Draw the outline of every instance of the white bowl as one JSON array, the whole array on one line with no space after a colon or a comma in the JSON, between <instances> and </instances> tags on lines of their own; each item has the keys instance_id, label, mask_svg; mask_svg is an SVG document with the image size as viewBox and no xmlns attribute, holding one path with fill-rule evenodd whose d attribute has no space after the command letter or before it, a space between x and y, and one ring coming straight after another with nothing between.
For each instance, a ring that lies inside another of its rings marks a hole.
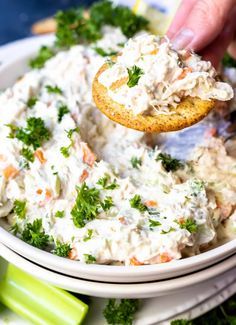
<instances>
[{"instance_id":1,"label":"white bowl","mask_svg":"<svg viewBox=\"0 0 236 325\"><path fill-rule=\"evenodd\" d=\"M236 262L236 255L233 256L221 262L202 271L197 272L193 274L173 279L161 281L156 281L148 283L123 284L117 283L107 283L78 279L52 271L46 269L35 264L20 256L2 244L0 244L0 255L11 263L22 269L28 273L54 285L70 291L98 297L113 298L146 298L164 296L184 292L191 286L191 293L198 289L200 284L203 288L202 284L204 281L206 286L210 283L219 283L215 285L215 289L220 289L222 283L216 278L221 275L224 274L221 278L225 280L224 285L232 283L236 281L236 274L235 270ZM212 291L209 290L208 297L212 294L214 290Z\"/></svg>"},{"instance_id":2,"label":"white bowl","mask_svg":"<svg viewBox=\"0 0 236 325\"><path fill-rule=\"evenodd\" d=\"M229 242L202 254L184 259L170 262L165 264L141 266L137 267L129 266L88 265L55 256L49 253L40 250L25 243L0 227L0 241L24 257L50 269L66 274L81 278L107 282L118 282L123 283L127 282L132 283L165 279L182 275L202 269L222 260L236 252L236 238ZM0 55L0 60L3 62L0 66L0 89L11 85L27 68L27 64L29 57L33 55L40 45L45 44L49 44L52 40L52 36L31 38L16 42L1 48ZM0 220L0 225L3 224L3 220Z\"/></svg>"}]
</instances>

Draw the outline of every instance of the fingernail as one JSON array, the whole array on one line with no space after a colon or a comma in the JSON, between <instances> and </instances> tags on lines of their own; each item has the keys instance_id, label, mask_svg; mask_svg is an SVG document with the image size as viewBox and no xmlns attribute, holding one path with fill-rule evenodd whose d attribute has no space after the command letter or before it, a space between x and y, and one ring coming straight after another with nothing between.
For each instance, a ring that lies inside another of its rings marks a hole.
<instances>
[{"instance_id":1,"label":"fingernail","mask_svg":"<svg viewBox=\"0 0 236 325\"><path fill-rule=\"evenodd\" d=\"M192 30L190 29L182 29L175 37L172 41L173 48L176 50L180 50L186 48L189 43L193 40L194 34Z\"/></svg>"}]
</instances>

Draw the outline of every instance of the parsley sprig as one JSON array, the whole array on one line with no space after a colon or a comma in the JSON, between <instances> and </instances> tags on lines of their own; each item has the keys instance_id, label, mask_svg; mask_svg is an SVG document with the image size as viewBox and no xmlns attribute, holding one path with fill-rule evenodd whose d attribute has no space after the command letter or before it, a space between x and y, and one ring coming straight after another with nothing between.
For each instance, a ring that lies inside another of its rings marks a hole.
<instances>
[{"instance_id":1,"label":"parsley sprig","mask_svg":"<svg viewBox=\"0 0 236 325\"><path fill-rule=\"evenodd\" d=\"M79 127L75 127L77 128L71 129L68 131L66 131L68 139L70 139L70 144L66 147L62 147L61 146L60 151L65 158L68 158L70 156L70 152L69 151L72 146L73 146L74 142L72 138L72 137L74 133L78 133L79 131Z\"/></svg>"},{"instance_id":2,"label":"parsley sprig","mask_svg":"<svg viewBox=\"0 0 236 325\"><path fill-rule=\"evenodd\" d=\"M46 85L45 88L46 88L48 93L51 94L55 94L62 95L63 93L61 89L57 86Z\"/></svg>"},{"instance_id":3,"label":"parsley sprig","mask_svg":"<svg viewBox=\"0 0 236 325\"><path fill-rule=\"evenodd\" d=\"M129 202L130 202L130 206L133 208L134 208L140 211L140 212L144 212L148 210L146 206L141 202L141 198L140 195L135 194L133 198L131 198Z\"/></svg>"},{"instance_id":4,"label":"parsley sprig","mask_svg":"<svg viewBox=\"0 0 236 325\"><path fill-rule=\"evenodd\" d=\"M106 173L103 177L99 178L98 182L96 183L99 185L105 190L113 190L119 187L119 186L116 182L116 180L113 181L109 183L110 179L110 176L107 174Z\"/></svg>"},{"instance_id":5,"label":"parsley sprig","mask_svg":"<svg viewBox=\"0 0 236 325\"><path fill-rule=\"evenodd\" d=\"M35 69L39 69L43 67L46 61L53 57L55 55L55 51L53 49L46 46L42 46L39 51L36 57L30 60L29 64L31 68Z\"/></svg>"},{"instance_id":6,"label":"parsley sprig","mask_svg":"<svg viewBox=\"0 0 236 325\"><path fill-rule=\"evenodd\" d=\"M14 202L13 209L14 213L21 219L24 219L26 215L26 201L15 200Z\"/></svg>"},{"instance_id":7,"label":"parsley sprig","mask_svg":"<svg viewBox=\"0 0 236 325\"><path fill-rule=\"evenodd\" d=\"M181 221L176 221L179 225L181 229L185 229L191 233L196 233L198 229L198 227L195 220L193 219L188 218L188 219Z\"/></svg>"},{"instance_id":8,"label":"parsley sprig","mask_svg":"<svg viewBox=\"0 0 236 325\"><path fill-rule=\"evenodd\" d=\"M130 161L133 168L140 169L138 168L142 165L142 161L141 158L139 158L135 156L133 156Z\"/></svg>"},{"instance_id":9,"label":"parsley sprig","mask_svg":"<svg viewBox=\"0 0 236 325\"><path fill-rule=\"evenodd\" d=\"M68 257L69 254L72 249L70 245L71 244L66 243L62 243L59 241L56 242L56 246L55 249L51 252L55 255L62 257Z\"/></svg>"},{"instance_id":10,"label":"parsley sprig","mask_svg":"<svg viewBox=\"0 0 236 325\"><path fill-rule=\"evenodd\" d=\"M128 87L132 88L133 87L137 85L139 81L139 80L144 73L142 69L135 65L133 67L129 68L127 68L129 79L127 83Z\"/></svg>"},{"instance_id":11,"label":"parsley sprig","mask_svg":"<svg viewBox=\"0 0 236 325\"><path fill-rule=\"evenodd\" d=\"M29 244L38 248L44 249L49 243L49 237L45 232L42 227L42 219L36 219L32 222L34 223L27 223L21 235L22 240L23 240Z\"/></svg>"},{"instance_id":12,"label":"parsley sprig","mask_svg":"<svg viewBox=\"0 0 236 325\"><path fill-rule=\"evenodd\" d=\"M27 119L27 123L26 127L18 127L12 124L8 124L7 126L9 127L11 131L9 135L9 138L16 138L27 146L32 146L35 150L39 147L47 140L49 140L50 136L50 132L46 127L43 120L40 118L31 117Z\"/></svg>"},{"instance_id":13,"label":"parsley sprig","mask_svg":"<svg viewBox=\"0 0 236 325\"><path fill-rule=\"evenodd\" d=\"M165 153L161 153L157 155L156 161L161 161L162 165L167 172L172 171L174 172L175 171L181 168L183 168L183 163L179 160L171 157L171 155Z\"/></svg>"},{"instance_id":14,"label":"parsley sprig","mask_svg":"<svg viewBox=\"0 0 236 325\"><path fill-rule=\"evenodd\" d=\"M96 258L93 256L89 254L84 254L85 263L88 264L92 264L96 262Z\"/></svg>"},{"instance_id":15,"label":"parsley sprig","mask_svg":"<svg viewBox=\"0 0 236 325\"><path fill-rule=\"evenodd\" d=\"M67 105L63 104L61 104L58 108L58 122L60 123L62 120L63 116L67 114L68 112L69 114L69 109Z\"/></svg>"},{"instance_id":16,"label":"parsley sprig","mask_svg":"<svg viewBox=\"0 0 236 325\"><path fill-rule=\"evenodd\" d=\"M103 314L108 324L115 325L117 324L122 325L132 325L135 313L136 313L139 307L139 301L136 299L120 299L122 300L118 301L115 299L109 299L109 300L104 310L103 309Z\"/></svg>"}]
</instances>

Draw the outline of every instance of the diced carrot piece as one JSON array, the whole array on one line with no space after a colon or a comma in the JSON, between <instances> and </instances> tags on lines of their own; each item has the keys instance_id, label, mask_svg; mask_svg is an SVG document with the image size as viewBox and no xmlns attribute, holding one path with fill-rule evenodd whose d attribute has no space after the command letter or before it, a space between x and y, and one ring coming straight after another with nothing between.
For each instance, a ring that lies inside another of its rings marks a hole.
<instances>
[{"instance_id":1,"label":"diced carrot piece","mask_svg":"<svg viewBox=\"0 0 236 325\"><path fill-rule=\"evenodd\" d=\"M45 157L44 156L43 151L41 149L37 149L35 152L35 156L37 157L40 162L40 163L44 164L46 161Z\"/></svg>"},{"instance_id":2,"label":"diced carrot piece","mask_svg":"<svg viewBox=\"0 0 236 325\"><path fill-rule=\"evenodd\" d=\"M92 151L88 146L87 143L81 142L81 146L83 153L83 162L90 166L91 167L93 166L95 161L96 161L96 157L94 153Z\"/></svg>"},{"instance_id":3,"label":"diced carrot piece","mask_svg":"<svg viewBox=\"0 0 236 325\"><path fill-rule=\"evenodd\" d=\"M130 257L130 264L134 266L136 266L145 265L139 261L138 261L136 257L132 257L131 259Z\"/></svg>"},{"instance_id":4,"label":"diced carrot piece","mask_svg":"<svg viewBox=\"0 0 236 325\"><path fill-rule=\"evenodd\" d=\"M127 224L125 218L122 216L117 219L121 222L119 223L126 225Z\"/></svg>"},{"instance_id":5,"label":"diced carrot piece","mask_svg":"<svg viewBox=\"0 0 236 325\"><path fill-rule=\"evenodd\" d=\"M182 72L178 77L177 79L180 80L184 79L188 73L191 73L193 71L192 68L188 67L185 67Z\"/></svg>"},{"instance_id":6,"label":"diced carrot piece","mask_svg":"<svg viewBox=\"0 0 236 325\"><path fill-rule=\"evenodd\" d=\"M53 195L52 196L52 191L50 189L46 189L45 193L45 197L47 200L51 199Z\"/></svg>"},{"instance_id":7,"label":"diced carrot piece","mask_svg":"<svg viewBox=\"0 0 236 325\"><path fill-rule=\"evenodd\" d=\"M181 216L178 220L179 224L183 224L185 221L186 220L182 217Z\"/></svg>"},{"instance_id":8,"label":"diced carrot piece","mask_svg":"<svg viewBox=\"0 0 236 325\"><path fill-rule=\"evenodd\" d=\"M160 51L157 49L152 50L150 53L147 54L151 55L155 55Z\"/></svg>"},{"instance_id":9,"label":"diced carrot piece","mask_svg":"<svg viewBox=\"0 0 236 325\"><path fill-rule=\"evenodd\" d=\"M68 255L69 259L74 260L77 258L77 252L76 248L72 248L69 253Z\"/></svg>"},{"instance_id":10,"label":"diced carrot piece","mask_svg":"<svg viewBox=\"0 0 236 325\"><path fill-rule=\"evenodd\" d=\"M81 181L79 182L83 182L88 178L89 174L87 170L86 169L84 170L83 171L81 175L79 180Z\"/></svg>"},{"instance_id":11,"label":"diced carrot piece","mask_svg":"<svg viewBox=\"0 0 236 325\"><path fill-rule=\"evenodd\" d=\"M158 205L156 201L152 200L147 200L149 201L145 201L144 204L148 207L156 207Z\"/></svg>"},{"instance_id":12,"label":"diced carrot piece","mask_svg":"<svg viewBox=\"0 0 236 325\"><path fill-rule=\"evenodd\" d=\"M41 195L43 191L42 189L39 189L35 192L40 195Z\"/></svg>"},{"instance_id":13,"label":"diced carrot piece","mask_svg":"<svg viewBox=\"0 0 236 325\"><path fill-rule=\"evenodd\" d=\"M19 172L20 171L16 169L13 165L10 165L3 170L3 174L6 179L8 179L16 177Z\"/></svg>"},{"instance_id":14,"label":"diced carrot piece","mask_svg":"<svg viewBox=\"0 0 236 325\"><path fill-rule=\"evenodd\" d=\"M159 259L159 263L163 263L170 262L172 259L168 253L162 253L161 255L160 253Z\"/></svg>"},{"instance_id":15,"label":"diced carrot piece","mask_svg":"<svg viewBox=\"0 0 236 325\"><path fill-rule=\"evenodd\" d=\"M118 80L113 83L112 84L110 87L111 90L113 91L117 89L118 88L119 88L124 85L127 84L128 80L129 80L128 77L123 77L125 78L122 78Z\"/></svg>"}]
</instances>

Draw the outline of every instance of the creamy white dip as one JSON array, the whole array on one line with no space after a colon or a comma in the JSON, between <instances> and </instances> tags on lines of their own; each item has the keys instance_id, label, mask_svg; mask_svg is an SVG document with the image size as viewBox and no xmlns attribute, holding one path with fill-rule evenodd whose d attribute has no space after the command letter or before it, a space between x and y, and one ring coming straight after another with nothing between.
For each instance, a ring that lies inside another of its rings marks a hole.
<instances>
[{"instance_id":1,"label":"creamy white dip","mask_svg":"<svg viewBox=\"0 0 236 325\"><path fill-rule=\"evenodd\" d=\"M116 59L116 63L110 67L100 75L99 82L108 89L108 94L114 101L124 105L127 109L132 110L134 114L146 114L171 113L171 109L176 107L182 98L189 96L194 97L198 97L204 100L208 100L215 99L225 101L230 100L233 96L233 91L231 86L227 83L216 81L216 72L210 62L203 61L198 55L188 52L184 50L177 52L173 49L168 39L144 33L128 40L124 48L118 55ZM139 80L130 86L129 84L130 78L129 73L134 67L138 68ZM113 86L119 81L119 86Z\"/></svg>"},{"instance_id":2,"label":"creamy white dip","mask_svg":"<svg viewBox=\"0 0 236 325\"><path fill-rule=\"evenodd\" d=\"M203 158L198 154L193 160L197 167L195 174L186 164L175 171L167 171L162 161L157 159L161 153L158 148L153 149L147 145L147 137L143 134L115 124L102 115L93 104L91 93L91 84L98 67L102 65L105 59L98 55L94 49L97 44L89 46L79 45L58 54L47 62L43 69L28 72L12 87L0 94L0 105L2 109L0 120L0 217L6 217L11 226L17 224L20 238L25 225L41 218L44 232L51 237L53 242L68 243L72 248L70 257L86 263L88 255L92 257L92 261L100 264L119 263L130 265L150 264L167 262L181 258L183 253L187 249L189 254L197 254L202 247L217 239L217 227L226 216L218 201L218 184L222 182L222 177L218 180L218 172L219 166L214 164L215 177L210 179L208 173L212 161L218 156L227 161L227 170L235 173L236 160L228 157L224 149L212 152L212 144L206 144L205 160L209 163L201 163ZM28 162L27 169L22 154L23 142L15 138L9 138L9 124L19 127L25 127L27 119L31 117L41 118L51 134L50 138L42 144L33 162ZM94 188L99 192L99 201L104 202L108 197L114 204L106 211L100 206L95 218L85 221L82 228L75 224L71 212L76 203L77 193L76 187L80 188L86 183L89 189ZM104 38L99 41L99 46L103 46L103 40L107 48L116 50L125 38L119 29L107 27L103 30ZM235 186L230 186L231 178L226 179L229 189L221 191L221 202L231 201L236 192ZM15 200L26 202L26 215L21 219L13 210ZM108 184L116 182L115 189L104 189L98 181L106 176ZM58 111L63 103L70 110L58 122ZM47 85L60 88L61 93L48 93ZM139 208L132 207L131 203L135 196L140 200ZM26 103L33 97L38 99L31 109ZM226 98L231 91L226 87L221 96ZM68 147L68 156L64 156L61 151L62 147ZM79 127L79 132L75 131L68 139L68 131ZM207 74L215 74L211 67L206 67ZM169 43L163 43L163 52L169 48ZM60 218L56 216L58 211L63 211L64 216ZM202 63L197 57L193 56L196 65ZM153 51L153 40L147 51ZM233 214L233 207L226 217ZM186 226L189 221L193 228Z\"/></svg>"}]
</instances>

